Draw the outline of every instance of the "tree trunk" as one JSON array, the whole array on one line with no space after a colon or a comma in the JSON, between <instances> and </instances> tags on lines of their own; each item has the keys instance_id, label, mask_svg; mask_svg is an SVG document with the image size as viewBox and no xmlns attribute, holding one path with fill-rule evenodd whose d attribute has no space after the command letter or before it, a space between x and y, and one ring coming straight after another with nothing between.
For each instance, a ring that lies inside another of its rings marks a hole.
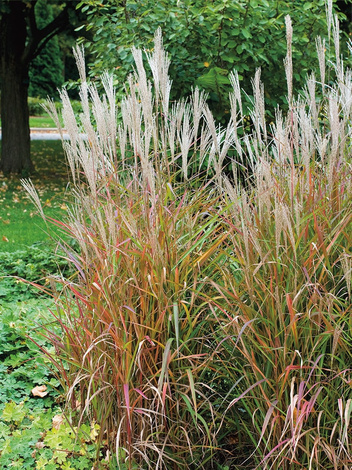
<instances>
[{"instance_id":1,"label":"tree trunk","mask_svg":"<svg viewBox=\"0 0 352 470\"><path fill-rule=\"evenodd\" d=\"M28 74L24 71L18 71L16 65L12 63L8 68L1 81L1 105L2 127L2 148L0 168L5 174L10 173L17 173L25 175L33 170L33 166L30 157L30 134L29 121L28 98Z\"/></svg>"},{"instance_id":2,"label":"tree trunk","mask_svg":"<svg viewBox=\"0 0 352 470\"><path fill-rule=\"evenodd\" d=\"M1 110L2 132L2 139L0 169L5 173L18 173L25 176L34 169L30 157L30 138L28 96L28 76L29 62L23 58L27 33L25 19L23 13L24 4L19 1L11 1L9 13L4 14L0 23L1 46L0 70Z\"/></svg>"}]
</instances>

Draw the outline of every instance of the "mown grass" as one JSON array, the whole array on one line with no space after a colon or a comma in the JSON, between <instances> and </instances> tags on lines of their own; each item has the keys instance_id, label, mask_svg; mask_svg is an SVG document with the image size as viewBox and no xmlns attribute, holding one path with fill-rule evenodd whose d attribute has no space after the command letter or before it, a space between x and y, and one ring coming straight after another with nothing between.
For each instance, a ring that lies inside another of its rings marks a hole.
<instances>
[{"instance_id":1,"label":"mown grass","mask_svg":"<svg viewBox=\"0 0 352 470\"><path fill-rule=\"evenodd\" d=\"M1 175L0 180L0 251L13 251L27 247L38 242L48 243L52 234L49 236L46 225L31 202L17 177L5 177ZM67 168L61 142L57 141L36 141L31 141L31 155L36 171L32 178L37 187L44 205L46 214L50 217L61 217L67 209L65 202L65 192L68 180Z\"/></svg>"},{"instance_id":2,"label":"mown grass","mask_svg":"<svg viewBox=\"0 0 352 470\"><path fill-rule=\"evenodd\" d=\"M53 120L48 114L44 114L43 116L30 116L29 121L30 128L55 128L56 126ZM1 128L1 119L0 121L0 130Z\"/></svg>"},{"instance_id":3,"label":"mown grass","mask_svg":"<svg viewBox=\"0 0 352 470\"><path fill-rule=\"evenodd\" d=\"M48 115L44 115L42 116L31 116L29 122L31 128L54 128L56 127L54 122L52 118Z\"/></svg>"}]
</instances>

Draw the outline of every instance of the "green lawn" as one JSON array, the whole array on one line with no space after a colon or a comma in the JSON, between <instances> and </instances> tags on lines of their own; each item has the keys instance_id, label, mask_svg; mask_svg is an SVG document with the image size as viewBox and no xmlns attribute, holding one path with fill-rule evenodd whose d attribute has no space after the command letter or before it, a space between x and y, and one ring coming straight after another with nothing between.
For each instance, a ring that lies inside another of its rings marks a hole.
<instances>
[{"instance_id":1,"label":"green lawn","mask_svg":"<svg viewBox=\"0 0 352 470\"><path fill-rule=\"evenodd\" d=\"M47 227L37 212L22 186L18 177L5 177L0 175L0 251L15 251L26 247L38 242L48 242L50 238L47 232ZM65 160L62 148L61 141L31 141L31 147L32 159L36 169L36 173L31 178L41 198L45 213L54 218L61 218L67 210L65 203L65 191L68 180ZM58 232L52 225L49 230Z\"/></svg>"},{"instance_id":2,"label":"green lawn","mask_svg":"<svg viewBox=\"0 0 352 470\"><path fill-rule=\"evenodd\" d=\"M56 126L54 122L50 116L46 114L47 115L39 116L31 116L29 120L30 127L33 128L55 128ZM1 126L1 119L0 121L0 128Z\"/></svg>"},{"instance_id":3,"label":"green lawn","mask_svg":"<svg viewBox=\"0 0 352 470\"><path fill-rule=\"evenodd\" d=\"M38 116L30 117L30 126L31 128L35 127L40 128L55 128L56 126L54 122L50 116L46 115L42 116Z\"/></svg>"}]
</instances>

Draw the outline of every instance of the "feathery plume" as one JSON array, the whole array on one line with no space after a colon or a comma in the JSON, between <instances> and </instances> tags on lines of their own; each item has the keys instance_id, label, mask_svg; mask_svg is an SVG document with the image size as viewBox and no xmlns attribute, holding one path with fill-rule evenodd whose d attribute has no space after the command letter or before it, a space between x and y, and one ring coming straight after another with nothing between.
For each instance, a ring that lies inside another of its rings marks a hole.
<instances>
[{"instance_id":1,"label":"feathery plume","mask_svg":"<svg viewBox=\"0 0 352 470\"><path fill-rule=\"evenodd\" d=\"M162 31L160 27L156 31L154 37L154 49L152 54L150 54L146 51L147 59L153 75L156 101L158 107L159 98L160 96L162 103L162 107L164 115L167 116L169 108L169 102L171 86L171 83L168 72L170 64L170 60L163 46Z\"/></svg>"},{"instance_id":2,"label":"feathery plume","mask_svg":"<svg viewBox=\"0 0 352 470\"><path fill-rule=\"evenodd\" d=\"M268 141L267 140L267 135L265 119L265 110L264 89L264 85L260 80L261 70L259 67L256 71L254 79L252 80L252 84L254 100L254 108L251 114L252 119L256 132L256 136L261 147L262 139L262 133L264 137L264 142Z\"/></svg>"},{"instance_id":3,"label":"feathery plume","mask_svg":"<svg viewBox=\"0 0 352 470\"><path fill-rule=\"evenodd\" d=\"M240 159L242 160L242 156L243 154L241 145L239 141L237 132L238 128L238 124L240 123L243 118L243 111L242 107L241 94L239 82L238 72L236 70L230 73L230 81L234 91L230 93L229 97L230 101L231 113L234 129L234 137L236 149ZM239 106L239 111L240 117L239 121L238 119L237 105Z\"/></svg>"},{"instance_id":4,"label":"feathery plume","mask_svg":"<svg viewBox=\"0 0 352 470\"><path fill-rule=\"evenodd\" d=\"M333 27L333 38L335 50L335 64L336 72L338 80L342 81L343 79L343 66L340 55L340 38L339 21L337 15L334 15L332 23Z\"/></svg>"},{"instance_id":5,"label":"feathery plume","mask_svg":"<svg viewBox=\"0 0 352 470\"><path fill-rule=\"evenodd\" d=\"M191 102L193 113L192 117L193 119L194 133L196 139L198 135L198 130L200 121L203 114L203 111L206 104L207 95L204 91L200 91L196 86L195 90L193 90L191 98Z\"/></svg>"},{"instance_id":6,"label":"feathery plume","mask_svg":"<svg viewBox=\"0 0 352 470\"><path fill-rule=\"evenodd\" d=\"M134 76L135 82L133 83L133 87L138 94L142 107L144 121L150 125L152 124L153 106L153 97L151 83L147 79L146 73L143 62L142 51L133 47L132 52L136 67L135 78Z\"/></svg>"},{"instance_id":7,"label":"feathery plume","mask_svg":"<svg viewBox=\"0 0 352 470\"><path fill-rule=\"evenodd\" d=\"M328 28L328 38L330 42L332 23L333 25L333 0L327 0L325 7L326 11L327 24Z\"/></svg>"},{"instance_id":8,"label":"feathery plume","mask_svg":"<svg viewBox=\"0 0 352 470\"><path fill-rule=\"evenodd\" d=\"M316 38L316 48L318 57L320 76L321 83L323 95L325 92L325 52L326 48L325 39L322 39L320 36Z\"/></svg>"},{"instance_id":9,"label":"feathery plume","mask_svg":"<svg viewBox=\"0 0 352 470\"><path fill-rule=\"evenodd\" d=\"M188 179L187 175L188 171L188 154L191 146L194 141L195 136L194 133L194 128L192 124L191 117L191 113L189 105L187 105L184 110L182 126L178 134L178 141L180 142L180 146L182 161L182 169L185 179Z\"/></svg>"},{"instance_id":10,"label":"feathery plume","mask_svg":"<svg viewBox=\"0 0 352 470\"><path fill-rule=\"evenodd\" d=\"M24 188L27 192L30 198L34 204L43 220L46 221L46 219L40 199L37 191L33 183L30 179L20 179L21 183Z\"/></svg>"},{"instance_id":11,"label":"feathery plume","mask_svg":"<svg viewBox=\"0 0 352 470\"><path fill-rule=\"evenodd\" d=\"M292 105L293 89L293 77L292 54L292 40L293 32L291 19L288 14L285 18L286 32L287 52L286 57L284 61L286 76L288 92L288 101L290 106Z\"/></svg>"}]
</instances>

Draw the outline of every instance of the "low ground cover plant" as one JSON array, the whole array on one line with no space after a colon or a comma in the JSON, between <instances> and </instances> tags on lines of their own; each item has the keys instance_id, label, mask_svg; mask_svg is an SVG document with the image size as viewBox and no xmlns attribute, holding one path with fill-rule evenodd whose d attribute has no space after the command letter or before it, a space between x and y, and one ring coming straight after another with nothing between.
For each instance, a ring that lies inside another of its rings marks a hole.
<instances>
[{"instance_id":1,"label":"low ground cover plant","mask_svg":"<svg viewBox=\"0 0 352 470\"><path fill-rule=\"evenodd\" d=\"M26 249L20 250L13 252L0 252L0 265L1 269L0 302L4 303L9 302L22 301L26 299L36 298L39 296L38 287L42 286L44 295L47 294L47 289L50 283L50 278L56 275L68 277L74 272L70 269L67 260L57 252L54 251L54 246L43 245L43 243L38 243L30 246Z\"/></svg>"},{"instance_id":2,"label":"low ground cover plant","mask_svg":"<svg viewBox=\"0 0 352 470\"><path fill-rule=\"evenodd\" d=\"M55 307L50 299L40 301L32 299L24 302L1 302L0 311L0 362L0 465L3 470L12 468L59 470L82 469L91 468L97 458L95 442L99 427L97 423L86 424L78 430L73 429L63 417L63 408L62 391L59 387L60 383L51 372L49 365L49 361L40 351L40 347L52 348L45 338L39 324L44 325L52 320L49 309Z\"/></svg>"},{"instance_id":3,"label":"low ground cover plant","mask_svg":"<svg viewBox=\"0 0 352 470\"><path fill-rule=\"evenodd\" d=\"M170 104L169 60L163 49L160 30L156 34L153 52L145 53L153 80L147 78L142 51L134 49L135 72L128 81L125 100L121 104L122 124L116 125L117 112L112 77L103 75L104 97L100 97L94 84L87 85L82 49L75 50L81 76L82 114L77 122L66 91L61 92L63 122L71 140L63 143L71 170L74 198L66 220L55 222L77 242L77 250L66 244L66 254L77 271L76 279L62 280L64 288L56 298L55 324L62 329L46 332L56 352L46 351L60 376L69 409L79 411L72 423L79 428L86 420L99 423L97 445L113 468L187 469L216 466L282 469L301 468L348 469L351 465L351 275L352 189L350 139L352 74L340 60L338 20L329 15L332 4L328 2L329 35L334 39L336 62L329 78L325 68L325 41L317 39L320 77L308 77L305 90L296 97L293 88L292 53L292 24L286 17L287 50L286 65L289 110L286 116L277 109L275 122L268 125L265 120L264 95L259 69L253 80L252 128L244 133L241 91L237 74L232 73L231 120L225 129L216 125L203 93L196 89L189 99ZM41 214L45 216L31 181L23 182ZM47 106L60 128L59 118L53 103Z\"/></svg>"}]
</instances>

